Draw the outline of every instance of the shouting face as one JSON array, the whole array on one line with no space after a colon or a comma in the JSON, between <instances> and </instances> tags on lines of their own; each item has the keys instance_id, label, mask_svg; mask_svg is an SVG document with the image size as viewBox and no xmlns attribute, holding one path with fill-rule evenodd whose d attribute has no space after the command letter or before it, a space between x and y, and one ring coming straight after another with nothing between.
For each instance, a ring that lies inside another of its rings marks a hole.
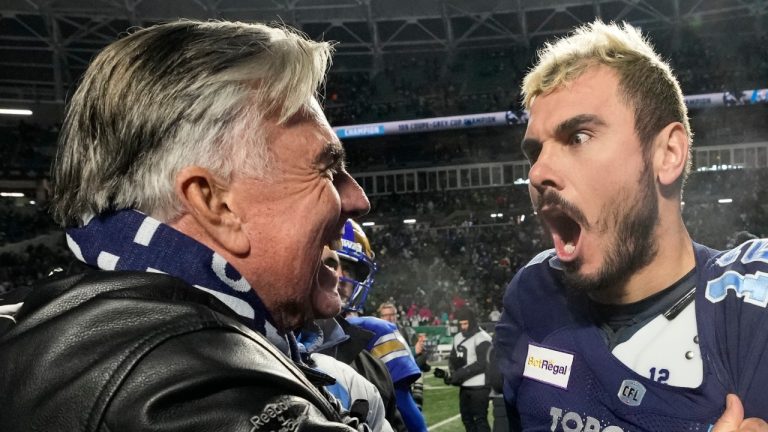
<instances>
[{"instance_id":1,"label":"shouting face","mask_svg":"<svg viewBox=\"0 0 768 432\"><path fill-rule=\"evenodd\" d=\"M658 247L653 234L659 219L658 198L652 167L635 130L634 112L620 93L618 77L613 70L604 66L593 66L573 81L550 92L536 97L531 106L531 114L523 144L523 150L531 163L529 189L533 204L546 229L550 233L557 255L565 270L565 276L570 287L600 296L610 298L619 293L630 276L650 263L656 255Z\"/></svg>"}]
</instances>

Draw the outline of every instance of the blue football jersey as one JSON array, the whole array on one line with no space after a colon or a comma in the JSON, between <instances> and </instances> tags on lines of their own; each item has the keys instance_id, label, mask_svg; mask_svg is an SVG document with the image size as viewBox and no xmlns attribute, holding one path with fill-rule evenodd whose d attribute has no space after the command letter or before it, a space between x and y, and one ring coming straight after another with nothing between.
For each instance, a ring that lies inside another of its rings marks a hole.
<instances>
[{"instance_id":1,"label":"blue football jersey","mask_svg":"<svg viewBox=\"0 0 768 432\"><path fill-rule=\"evenodd\" d=\"M768 413L768 398L764 395L768 384L768 370L762 370L763 359L768 359L768 332L759 331L768 327L768 240L753 240L730 251L721 253L694 243L696 270L695 316L702 377L700 385L692 388L672 386L629 368L613 354L605 342L602 332L588 315L586 305L575 296L568 295L561 277L562 269L553 251L542 252L517 274L508 287L504 299L504 313L496 329L496 349L499 365L504 377L504 396L511 408L518 413L522 429L526 431L707 431L724 412L726 394L735 392L744 402L745 416L764 418Z\"/></svg>"},{"instance_id":2,"label":"blue football jersey","mask_svg":"<svg viewBox=\"0 0 768 432\"><path fill-rule=\"evenodd\" d=\"M412 354L409 346L402 336L397 326L394 324L379 318L367 316L368 317L350 317L346 319L350 324L361 327L374 333L375 337L370 340L366 349L386 364L394 384L409 385L421 376L421 372Z\"/></svg>"}]
</instances>

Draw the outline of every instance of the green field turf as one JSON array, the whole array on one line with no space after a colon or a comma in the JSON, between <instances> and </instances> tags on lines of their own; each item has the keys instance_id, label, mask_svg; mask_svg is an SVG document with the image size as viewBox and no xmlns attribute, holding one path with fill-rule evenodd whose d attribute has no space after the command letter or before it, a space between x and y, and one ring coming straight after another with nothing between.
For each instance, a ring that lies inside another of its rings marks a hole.
<instances>
[{"instance_id":1,"label":"green field turf","mask_svg":"<svg viewBox=\"0 0 768 432\"><path fill-rule=\"evenodd\" d=\"M448 386L444 384L442 379L438 379L433 376L432 372L424 373L424 400L423 413L428 427L432 430L433 426L459 414L459 402L458 398L459 388L454 386ZM448 423L442 424L433 430L442 432L455 432L465 431L460 419L458 417Z\"/></svg>"},{"instance_id":2,"label":"green field turf","mask_svg":"<svg viewBox=\"0 0 768 432\"><path fill-rule=\"evenodd\" d=\"M458 398L459 388L454 386L448 386L444 384L442 379L435 378L432 372L424 373L424 400L423 413L428 427L430 431L444 432L461 432L465 431L459 415L459 402ZM490 405L489 408L489 424L492 424L492 413ZM443 421L453 418L453 420L446 422Z\"/></svg>"}]
</instances>

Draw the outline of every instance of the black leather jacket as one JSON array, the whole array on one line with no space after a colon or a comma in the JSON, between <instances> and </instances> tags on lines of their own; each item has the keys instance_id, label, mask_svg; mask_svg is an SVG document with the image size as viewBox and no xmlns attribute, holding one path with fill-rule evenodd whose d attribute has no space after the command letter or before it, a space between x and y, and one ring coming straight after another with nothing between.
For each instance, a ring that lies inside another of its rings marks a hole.
<instances>
[{"instance_id":1,"label":"black leather jacket","mask_svg":"<svg viewBox=\"0 0 768 432\"><path fill-rule=\"evenodd\" d=\"M263 337L238 321L235 314L216 299L171 276L136 272L93 272L45 282L31 290L13 319L0 319L0 391L0 431L259 431L286 430L354 431L355 421L340 415L336 406L317 387L326 377L294 364Z\"/></svg>"}]
</instances>

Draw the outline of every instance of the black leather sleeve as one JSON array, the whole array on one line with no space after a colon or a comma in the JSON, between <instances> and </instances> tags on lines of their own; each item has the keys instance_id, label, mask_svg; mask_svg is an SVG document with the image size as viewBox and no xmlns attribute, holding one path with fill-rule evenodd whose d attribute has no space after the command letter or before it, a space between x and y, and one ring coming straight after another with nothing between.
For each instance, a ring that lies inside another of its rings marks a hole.
<instances>
[{"instance_id":1,"label":"black leather sleeve","mask_svg":"<svg viewBox=\"0 0 768 432\"><path fill-rule=\"evenodd\" d=\"M280 430L355 431L343 424L341 418L329 419L329 405L315 389L306 385L298 369L290 367L288 359L275 356L271 350L262 348L265 342L228 329L204 329L176 336L160 344L146 354L123 379L106 410L101 426L103 431L274 431Z\"/></svg>"},{"instance_id":2,"label":"black leather sleeve","mask_svg":"<svg viewBox=\"0 0 768 432\"><path fill-rule=\"evenodd\" d=\"M367 427L352 417L340 414L340 408L307 379L305 374L263 337L239 321L234 313L215 298L171 276L134 272L96 272L51 280L36 286L24 299L23 306L14 313L13 325L0 334L0 432L48 431L259 431L286 430L353 431Z\"/></svg>"}]
</instances>

